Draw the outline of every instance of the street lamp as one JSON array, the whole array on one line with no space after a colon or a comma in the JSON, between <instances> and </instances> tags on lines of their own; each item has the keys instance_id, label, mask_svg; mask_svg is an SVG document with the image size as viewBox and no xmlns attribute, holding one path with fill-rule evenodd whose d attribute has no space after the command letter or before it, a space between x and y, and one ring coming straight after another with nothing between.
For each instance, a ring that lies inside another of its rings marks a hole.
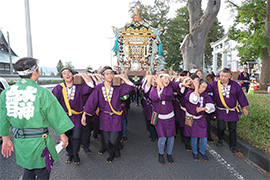
<instances>
[{"instance_id":1,"label":"street lamp","mask_svg":"<svg viewBox=\"0 0 270 180\"><path fill-rule=\"evenodd\" d=\"M107 37L107 39L110 39L110 58L111 64L111 68L113 68L112 65L112 48L111 39L114 39L116 37Z\"/></svg>"},{"instance_id":2,"label":"street lamp","mask_svg":"<svg viewBox=\"0 0 270 180\"><path fill-rule=\"evenodd\" d=\"M29 5L29 1L27 0L25 0L25 14L26 24L26 28L27 44L27 56L29 57L33 57L32 46L31 32L30 17Z\"/></svg>"}]
</instances>

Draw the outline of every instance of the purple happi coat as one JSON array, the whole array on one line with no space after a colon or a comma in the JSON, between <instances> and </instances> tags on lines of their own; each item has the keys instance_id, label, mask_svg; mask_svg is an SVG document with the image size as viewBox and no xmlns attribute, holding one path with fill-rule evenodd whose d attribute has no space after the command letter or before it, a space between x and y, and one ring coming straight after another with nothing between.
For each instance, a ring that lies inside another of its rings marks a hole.
<instances>
[{"instance_id":1,"label":"purple happi coat","mask_svg":"<svg viewBox=\"0 0 270 180\"><path fill-rule=\"evenodd\" d=\"M146 91L145 87L147 82L148 81L142 80L143 81L142 86L143 100L142 98L143 108L143 113L147 120L149 121L151 120L152 112L152 103L150 97L149 99L150 90Z\"/></svg>"},{"instance_id":2,"label":"purple happi coat","mask_svg":"<svg viewBox=\"0 0 270 180\"><path fill-rule=\"evenodd\" d=\"M122 117L123 116L114 114L111 109L109 104L106 99L106 94L105 90L104 83L101 83L96 86L91 94L88 99L85 106L84 111L88 114L94 115L96 108L99 107L100 111L99 115L100 121L100 130L103 130L107 132L112 132L121 131L122 129ZM119 85L121 86L111 86L108 92L111 104L114 110L118 112L123 110L123 106L122 108L121 103L120 97L130 93L134 88L134 85L124 84Z\"/></svg>"},{"instance_id":3,"label":"purple happi coat","mask_svg":"<svg viewBox=\"0 0 270 180\"><path fill-rule=\"evenodd\" d=\"M181 105L184 109L185 107L186 101L185 96L188 91L188 88L183 87L177 90L177 95L175 97L175 112L177 117L178 115L180 127L185 127L185 112L181 107Z\"/></svg>"},{"instance_id":4,"label":"purple happi coat","mask_svg":"<svg viewBox=\"0 0 270 180\"><path fill-rule=\"evenodd\" d=\"M173 101L174 97L173 91L174 92L175 90L176 92L179 87L179 82L173 82L171 81L167 87L164 87L159 97L157 89L154 87L151 88L150 94L149 96L152 101L153 106L153 110L159 114L158 118L157 125L155 126L158 137L171 137L176 135L175 125L174 108L172 101ZM162 118L160 117L163 116Z\"/></svg>"},{"instance_id":5,"label":"purple happi coat","mask_svg":"<svg viewBox=\"0 0 270 180\"><path fill-rule=\"evenodd\" d=\"M84 100L83 96L91 93L93 89L93 88L90 87L85 83L80 85L78 84L73 84L73 93L71 94L71 98L69 101L69 102L71 109L77 112L82 112L83 110ZM62 91L63 88L62 87L59 83L52 91L52 92L59 102L63 108L66 112L68 115L68 110L65 103ZM82 127L81 120L82 114L76 114L78 115L72 114L72 116L69 116L75 127ZM66 84L64 82L65 86L66 88Z\"/></svg>"},{"instance_id":6,"label":"purple happi coat","mask_svg":"<svg viewBox=\"0 0 270 180\"><path fill-rule=\"evenodd\" d=\"M237 105L237 100L241 106L241 107L245 107L249 105L248 101L242 89L238 83L232 80L228 80L230 81L225 89L222 84L221 87L224 99L226 103L229 108L233 108ZM233 110L226 110L226 109L223 105L220 99L218 89L218 85L217 81L213 81L215 82L210 83L207 88L206 92L212 92L213 94L212 98L216 106L216 113L217 119L222 119L226 122L239 121L238 113L235 109ZM241 115L241 111L239 106L240 113Z\"/></svg>"},{"instance_id":7,"label":"purple happi coat","mask_svg":"<svg viewBox=\"0 0 270 180\"><path fill-rule=\"evenodd\" d=\"M238 77L238 81L239 80L249 81L250 80L250 76L249 73L246 73L246 74L243 72L241 72ZM249 82L240 82L241 86L241 87L245 87L249 86Z\"/></svg>"},{"instance_id":8,"label":"purple happi coat","mask_svg":"<svg viewBox=\"0 0 270 180\"><path fill-rule=\"evenodd\" d=\"M196 111L196 107L209 107L209 109L210 110L206 111L210 113L215 111L214 104L212 100L206 92L201 93L197 99L198 100L194 100L193 97L195 96L194 94L194 90L190 88L185 96L186 102L185 107L186 105L186 111L190 114L194 116L193 119L193 123L192 127L185 125L184 134L187 137L194 137L207 138L207 122L205 116L205 111L197 112Z\"/></svg>"}]
</instances>

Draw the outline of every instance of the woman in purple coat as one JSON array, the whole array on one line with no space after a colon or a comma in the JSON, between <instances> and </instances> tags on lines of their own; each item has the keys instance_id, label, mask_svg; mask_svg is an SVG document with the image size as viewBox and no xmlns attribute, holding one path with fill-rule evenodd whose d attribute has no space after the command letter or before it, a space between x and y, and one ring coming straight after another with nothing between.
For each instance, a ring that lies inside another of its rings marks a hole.
<instances>
[{"instance_id":1,"label":"woman in purple coat","mask_svg":"<svg viewBox=\"0 0 270 180\"><path fill-rule=\"evenodd\" d=\"M166 141L167 141L167 158L170 165L174 163L172 156L171 157L174 144L174 136L176 135L175 124L175 120L174 107L172 101L174 98L173 92L180 88L180 83L176 82L170 81L170 77L165 71L161 71L156 78L157 87L152 87L149 96L152 101L153 105L153 111L158 113L158 120L156 126L155 126L157 134L159 138L158 142L159 156L159 160L160 164L165 165L164 157L164 153ZM147 76L147 83L146 87L150 87L150 83L153 77L154 76Z\"/></svg>"},{"instance_id":2,"label":"woman in purple coat","mask_svg":"<svg viewBox=\"0 0 270 180\"><path fill-rule=\"evenodd\" d=\"M112 82L115 75L111 67L105 66L101 72L102 78L104 79L104 83L98 84L90 95L86 103L84 110L83 116L81 121L83 125L86 125L85 115L94 115L96 108L99 107L100 113L100 128L103 132L105 144L108 151L110 155L107 159L107 163L111 163L113 159L118 160L120 157L120 151L118 141L118 135L122 128L122 119L123 107L121 106L121 102L120 97L129 94L134 88L134 84L125 77L121 75L117 75L125 82L119 86L113 86Z\"/></svg>"},{"instance_id":3,"label":"woman in purple coat","mask_svg":"<svg viewBox=\"0 0 270 180\"><path fill-rule=\"evenodd\" d=\"M190 126L186 125L184 131L184 135L188 137L191 137L191 144L193 153L193 157L195 161L199 161L200 159L198 155L197 143L199 137L201 140L200 145L200 149L199 151L203 158L205 162L206 160L207 162L208 158L205 153L207 144L207 124L205 116L205 112L210 113L215 111L215 107L213 101L205 91L207 87L207 81L203 79L196 79L192 81L195 87L195 90L191 89L189 90L185 96L185 97L187 101L185 105L186 107L186 116L192 117L193 119L193 124Z\"/></svg>"}]
</instances>

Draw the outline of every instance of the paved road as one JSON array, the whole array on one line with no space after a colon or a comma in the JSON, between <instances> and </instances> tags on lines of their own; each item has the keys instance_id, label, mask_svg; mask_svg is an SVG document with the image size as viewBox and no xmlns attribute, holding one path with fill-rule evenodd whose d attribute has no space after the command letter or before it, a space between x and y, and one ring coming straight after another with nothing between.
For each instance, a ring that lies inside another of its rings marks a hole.
<instances>
[{"instance_id":1,"label":"paved road","mask_svg":"<svg viewBox=\"0 0 270 180\"><path fill-rule=\"evenodd\" d=\"M86 155L82 149L79 154L81 158L81 165L65 164L66 157L65 154L65 150L63 150L59 153L60 159L59 161L55 163L51 174L51 179L268 179L252 166L234 155L230 152L228 147L217 148L215 144L208 144L207 150L207 154L209 158L208 162L201 161L199 162L195 162L192 157L192 153L185 151L184 145L180 141L180 136L176 137L173 153L173 157L175 161L174 165L169 165L166 161L166 165L160 165L158 162L158 155L157 142L150 142L147 137L148 136L145 130L145 125L144 118L142 114L142 108L133 103L129 112L128 119L128 141L125 145L120 161L115 161L111 164L107 164L106 160L109 154L99 155L97 153L101 146L100 144L100 140L94 142L92 138L90 148L93 152L92 155ZM24 169L15 164L15 158L13 153L12 157L5 159L1 156L0 161L0 179L20 179ZM55 142L59 142L59 138L52 132Z\"/></svg>"}]
</instances>

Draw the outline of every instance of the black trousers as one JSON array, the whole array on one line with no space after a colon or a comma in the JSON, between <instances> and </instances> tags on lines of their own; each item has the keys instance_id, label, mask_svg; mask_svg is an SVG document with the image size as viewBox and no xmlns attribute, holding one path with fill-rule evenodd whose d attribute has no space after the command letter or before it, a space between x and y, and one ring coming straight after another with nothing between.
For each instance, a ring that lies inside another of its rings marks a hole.
<instances>
[{"instance_id":1,"label":"black trousers","mask_svg":"<svg viewBox=\"0 0 270 180\"><path fill-rule=\"evenodd\" d=\"M207 127L207 132L208 138L211 138L211 127L212 129L211 124L211 117L208 115L206 115Z\"/></svg>"},{"instance_id":2,"label":"black trousers","mask_svg":"<svg viewBox=\"0 0 270 180\"><path fill-rule=\"evenodd\" d=\"M153 139L156 139L157 138L157 134L156 131L155 126L150 123L150 120L148 120L145 118L147 129L148 129L150 133L150 137Z\"/></svg>"},{"instance_id":3,"label":"black trousers","mask_svg":"<svg viewBox=\"0 0 270 180\"><path fill-rule=\"evenodd\" d=\"M93 137L96 138L97 138L99 131L99 118L95 116L95 117L86 116L86 121L87 125L82 127L82 142L83 148L88 148L90 144L90 137L93 130ZM94 117L94 122L90 122L93 120L92 117L93 119Z\"/></svg>"},{"instance_id":4,"label":"black trousers","mask_svg":"<svg viewBox=\"0 0 270 180\"><path fill-rule=\"evenodd\" d=\"M78 154L79 150L80 150L81 134L81 129L83 128L79 127L75 127L74 129L70 130L65 133L67 135L69 143L66 149L69 155L74 155Z\"/></svg>"},{"instance_id":5,"label":"black trousers","mask_svg":"<svg viewBox=\"0 0 270 180\"><path fill-rule=\"evenodd\" d=\"M26 169L24 170L23 179L24 180L35 180L35 179L39 180L43 179L46 180L44 179L48 180L50 177L50 173L48 173L47 169L45 168L47 167L39 169L34 169L30 170Z\"/></svg>"},{"instance_id":6,"label":"black trousers","mask_svg":"<svg viewBox=\"0 0 270 180\"><path fill-rule=\"evenodd\" d=\"M119 136L119 132L118 131L116 132L109 132L103 131L104 140L107 150L110 155L114 154L117 150L118 154L120 151L118 140Z\"/></svg>"},{"instance_id":7,"label":"black trousers","mask_svg":"<svg viewBox=\"0 0 270 180\"><path fill-rule=\"evenodd\" d=\"M189 137L184 136L184 127L181 127L179 128L180 130L181 142L187 144L190 142L191 138Z\"/></svg>"},{"instance_id":8,"label":"black trousers","mask_svg":"<svg viewBox=\"0 0 270 180\"><path fill-rule=\"evenodd\" d=\"M233 121L235 122L228 122L229 134L229 146L232 147L236 147L237 142L236 139L236 135L237 121ZM224 120L218 119L217 122L218 127L217 132L217 133L219 140L224 140L224 134L226 127L226 122Z\"/></svg>"}]
</instances>

